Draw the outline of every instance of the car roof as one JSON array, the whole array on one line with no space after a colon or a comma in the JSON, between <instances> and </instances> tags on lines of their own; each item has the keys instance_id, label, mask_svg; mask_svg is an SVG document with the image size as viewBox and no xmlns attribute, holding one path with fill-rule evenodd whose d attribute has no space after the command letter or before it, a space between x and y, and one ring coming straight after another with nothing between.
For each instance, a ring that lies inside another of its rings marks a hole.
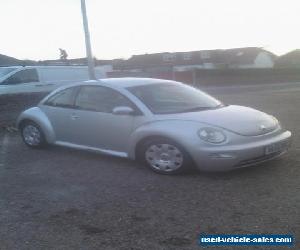
<instances>
[{"instance_id":1,"label":"car roof","mask_svg":"<svg viewBox=\"0 0 300 250\"><path fill-rule=\"evenodd\" d=\"M125 77L123 78L110 78L98 80L91 80L83 82L85 83L95 83L99 82L99 84L109 85L112 86L124 88L138 86L154 84L163 83L172 83L174 84L176 82L169 80L158 79L152 78L139 78L129 77Z\"/></svg>"},{"instance_id":2,"label":"car roof","mask_svg":"<svg viewBox=\"0 0 300 250\"><path fill-rule=\"evenodd\" d=\"M67 88L78 86L90 85L109 86L117 88L122 88L124 89L130 87L141 86L155 84L161 83L170 84L182 84L179 82L168 80L159 79L151 78L135 78L129 77L127 78L111 78L94 80L80 81L68 84L60 87L55 90L48 95L45 99L46 99L60 91Z\"/></svg>"},{"instance_id":3,"label":"car roof","mask_svg":"<svg viewBox=\"0 0 300 250\"><path fill-rule=\"evenodd\" d=\"M148 85L161 83L170 84L182 84L179 82L169 80L150 78L139 78L129 77L125 77L123 78L110 78L94 80L81 81L68 84L60 87L55 90L48 95L43 99L42 99L40 103L42 103L49 98L64 89L77 86L89 85L110 86L117 88L126 88L131 87Z\"/></svg>"}]
</instances>

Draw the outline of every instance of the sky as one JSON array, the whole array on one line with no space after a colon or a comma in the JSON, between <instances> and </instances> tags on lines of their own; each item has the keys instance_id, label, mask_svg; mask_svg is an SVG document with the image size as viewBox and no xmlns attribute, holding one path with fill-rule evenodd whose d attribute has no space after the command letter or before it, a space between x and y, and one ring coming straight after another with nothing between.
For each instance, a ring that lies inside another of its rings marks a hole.
<instances>
[{"instance_id":1,"label":"sky","mask_svg":"<svg viewBox=\"0 0 300 250\"><path fill-rule=\"evenodd\" d=\"M291 50L300 48L300 0L176 0L86 0L93 54L97 59L129 58L132 54L137 54L215 49L221 49L252 46L263 47L278 55L284 54ZM42 60L59 58L59 48L64 48L71 58L85 57L85 47L81 13L80 0L0 0L0 53L22 59Z\"/></svg>"}]
</instances>

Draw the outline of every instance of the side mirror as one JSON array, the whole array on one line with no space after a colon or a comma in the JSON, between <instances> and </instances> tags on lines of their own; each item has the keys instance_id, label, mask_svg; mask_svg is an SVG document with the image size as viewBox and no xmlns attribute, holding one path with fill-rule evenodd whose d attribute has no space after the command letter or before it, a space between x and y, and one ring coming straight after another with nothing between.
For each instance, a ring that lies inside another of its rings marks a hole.
<instances>
[{"instance_id":1,"label":"side mirror","mask_svg":"<svg viewBox=\"0 0 300 250\"><path fill-rule=\"evenodd\" d=\"M113 114L120 115L130 115L134 113L134 111L131 107L125 106L117 106L119 107L115 107L112 112Z\"/></svg>"}]
</instances>

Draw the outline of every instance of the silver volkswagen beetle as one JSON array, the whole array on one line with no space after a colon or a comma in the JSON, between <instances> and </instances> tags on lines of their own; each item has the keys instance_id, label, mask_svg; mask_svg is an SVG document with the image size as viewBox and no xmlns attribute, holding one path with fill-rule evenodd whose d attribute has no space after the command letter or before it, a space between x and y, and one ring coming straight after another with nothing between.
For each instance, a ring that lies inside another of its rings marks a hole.
<instances>
[{"instance_id":1,"label":"silver volkswagen beetle","mask_svg":"<svg viewBox=\"0 0 300 250\"><path fill-rule=\"evenodd\" d=\"M135 78L118 78L77 83L59 88L43 99L38 105L25 111L19 116L17 124L25 144L33 148L37 148L51 144L96 151L143 161L153 170L159 173L168 174L178 173L196 165L201 170L213 171L218 170L230 170L253 165L278 157L286 152L290 144L291 132L284 130L275 117L251 108L234 105L226 105L207 94L197 89L178 82L157 79Z\"/></svg>"}]
</instances>

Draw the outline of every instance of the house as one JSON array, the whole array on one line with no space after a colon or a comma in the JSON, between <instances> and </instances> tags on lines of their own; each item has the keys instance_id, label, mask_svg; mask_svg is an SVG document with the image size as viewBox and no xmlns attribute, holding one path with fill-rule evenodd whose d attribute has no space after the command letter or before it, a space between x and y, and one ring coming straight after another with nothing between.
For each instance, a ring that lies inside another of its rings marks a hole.
<instances>
[{"instance_id":1,"label":"house","mask_svg":"<svg viewBox=\"0 0 300 250\"><path fill-rule=\"evenodd\" d=\"M275 67L278 68L300 68L300 49L297 49L279 57L278 58L275 63Z\"/></svg>"},{"instance_id":2,"label":"house","mask_svg":"<svg viewBox=\"0 0 300 250\"><path fill-rule=\"evenodd\" d=\"M212 68L212 64L210 62L211 58L215 58L217 51L192 51L190 52L176 52L172 53L168 52L149 54L139 55L134 55L125 62L123 64L123 69L132 70L139 70L147 72L157 72L157 71L161 72L173 70L183 71L196 68Z\"/></svg>"},{"instance_id":3,"label":"house","mask_svg":"<svg viewBox=\"0 0 300 250\"><path fill-rule=\"evenodd\" d=\"M255 47L249 47L245 48L238 48L223 50L206 50L186 52L180 52L168 53L170 52L138 55L134 55L122 64L124 70L132 70L145 72L178 71L188 71L196 69L209 69L232 68L273 68L276 57L274 54L261 48Z\"/></svg>"},{"instance_id":4,"label":"house","mask_svg":"<svg viewBox=\"0 0 300 250\"><path fill-rule=\"evenodd\" d=\"M275 61L277 57L276 55L268 51L258 47L248 47L244 48L237 48L224 50L224 61L225 61L228 68L273 68Z\"/></svg>"}]
</instances>

